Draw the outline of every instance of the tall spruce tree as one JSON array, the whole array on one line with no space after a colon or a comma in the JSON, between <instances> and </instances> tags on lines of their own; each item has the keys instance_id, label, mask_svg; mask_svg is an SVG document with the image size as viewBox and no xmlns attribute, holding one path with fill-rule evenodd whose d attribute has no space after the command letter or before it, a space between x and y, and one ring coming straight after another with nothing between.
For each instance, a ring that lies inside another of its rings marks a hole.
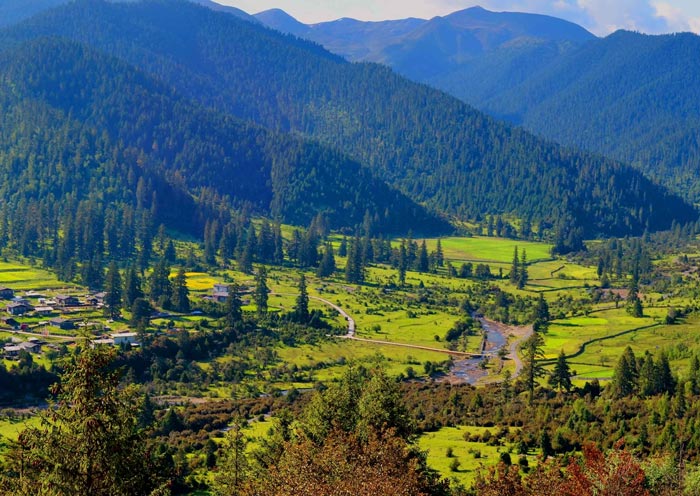
<instances>
[{"instance_id":1,"label":"tall spruce tree","mask_svg":"<svg viewBox=\"0 0 700 496\"><path fill-rule=\"evenodd\" d=\"M256 280L256 284L254 292L254 299L256 306L258 316L263 316L267 314L268 308L268 300L270 291L267 282L267 272L264 266L260 266L258 269L255 280Z\"/></svg>"},{"instance_id":2,"label":"tall spruce tree","mask_svg":"<svg viewBox=\"0 0 700 496\"><path fill-rule=\"evenodd\" d=\"M172 305L174 310L185 313L190 311L189 290L187 286L187 279L184 267L180 267L176 276L172 282L173 290Z\"/></svg>"},{"instance_id":3,"label":"tall spruce tree","mask_svg":"<svg viewBox=\"0 0 700 496\"><path fill-rule=\"evenodd\" d=\"M517 285L519 280L519 268L520 260L517 245L514 249L514 253L512 262L509 276L511 284Z\"/></svg>"},{"instance_id":4,"label":"tall spruce tree","mask_svg":"<svg viewBox=\"0 0 700 496\"><path fill-rule=\"evenodd\" d=\"M309 322L309 298L307 288L305 275L301 273L297 289L299 293L296 299L293 313L295 321L305 324Z\"/></svg>"},{"instance_id":5,"label":"tall spruce tree","mask_svg":"<svg viewBox=\"0 0 700 496\"><path fill-rule=\"evenodd\" d=\"M320 264L317 270L317 276L322 278L331 276L335 272L336 268L336 264L332 244L326 242Z\"/></svg>"},{"instance_id":6,"label":"tall spruce tree","mask_svg":"<svg viewBox=\"0 0 700 496\"><path fill-rule=\"evenodd\" d=\"M563 390L569 392L572 386L571 377L572 375L563 349L560 353L549 378L549 384L553 387L558 388L560 392Z\"/></svg>"},{"instance_id":7,"label":"tall spruce tree","mask_svg":"<svg viewBox=\"0 0 700 496\"><path fill-rule=\"evenodd\" d=\"M63 496L81 495L102 496L127 495L167 495L170 478L167 467L154 454L151 443L140 426L141 396L136 386L122 387L120 370L115 367L116 349L104 347L93 347L88 344L66 358L62 365L61 381L52 388L58 399L41 415L38 427L31 427L23 431L17 443L6 455L7 471L0 475L0 493L21 496L40 495Z\"/></svg>"},{"instance_id":8,"label":"tall spruce tree","mask_svg":"<svg viewBox=\"0 0 700 496\"><path fill-rule=\"evenodd\" d=\"M109 267L107 273L105 285L106 296L105 299L105 310L108 316L113 319L119 316L122 304L122 282L118 267L115 262L112 262Z\"/></svg>"}]
</instances>

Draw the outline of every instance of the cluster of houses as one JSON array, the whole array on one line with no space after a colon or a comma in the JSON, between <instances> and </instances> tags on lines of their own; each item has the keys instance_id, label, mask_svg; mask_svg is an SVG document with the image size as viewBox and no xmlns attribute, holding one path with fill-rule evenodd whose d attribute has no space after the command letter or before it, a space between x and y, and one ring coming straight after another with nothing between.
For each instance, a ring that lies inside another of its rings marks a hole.
<instances>
[{"instance_id":1,"label":"cluster of houses","mask_svg":"<svg viewBox=\"0 0 700 496\"><path fill-rule=\"evenodd\" d=\"M5 358L12 359L17 358L22 351L30 353L40 353L42 345L47 344L37 338L31 338L26 341L20 342L14 339L12 343L4 345L3 352Z\"/></svg>"},{"instance_id":2,"label":"cluster of houses","mask_svg":"<svg viewBox=\"0 0 700 496\"><path fill-rule=\"evenodd\" d=\"M106 294L105 292L88 295L82 301L76 296L60 294L51 299L42 297L36 293L27 293L25 297L18 297L14 295L14 291L10 288L0 288L0 299L9 300L5 307L6 312L13 316L20 316L32 312L36 315L43 316L48 316L55 312L77 307L90 306L98 307L103 305ZM28 296L37 297L38 305L32 305L27 298Z\"/></svg>"}]
</instances>

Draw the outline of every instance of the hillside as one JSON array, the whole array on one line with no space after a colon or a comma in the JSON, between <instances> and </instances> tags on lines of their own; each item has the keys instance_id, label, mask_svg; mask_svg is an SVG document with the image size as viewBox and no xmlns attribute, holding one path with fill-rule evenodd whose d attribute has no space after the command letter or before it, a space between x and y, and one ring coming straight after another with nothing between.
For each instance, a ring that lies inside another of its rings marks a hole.
<instances>
[{"instance_id":1,"label":"hillside","mask_svg":"<svg viewBox=\"0 0 700 496\"><path fill-rule=\"evenodd\" d=\"M696 82L700 79L700 67L696 54L700 52L700 37L689 33L663 36L651 36L628 32L618 32L604 39L597 40L553 61L549 66L534 72L525 82L510 88L502 87L499 94L481 103L490 113L505 116L540 134L563 143L595 151L630 162L651 177L696 201L700 198L700 151L698 147L698 132L700 121L700 91Z\"/></svg>"},{"instance_id":2,"label":"hillside","mask_svg":"<svg viewBox=\"0 0 700 496\"><path fill-rule=\"evenodd\" d=\"M123 59L172 86L186 96L271 129L301 133L331 145L370 167L376 176L394 185L414 200L462 218L476 218L485 214L512 214L554 224L576 224L589 235L630 233L669 227L673 219L682 223L696 220L696 211L646 180L643 176L622 164L554 146L524 132L496 122L452 97L402 78L386 68L370 64L349 64L319 47L189 3L153 1L130 5L80 1L49 12L2 33L3 44L49 35L72 38Z\"/></svg>"},{"instance_id":3,"label":"hillside","mask_svg":"<svg viewBox=\"0 0 700 496\"><path fill-rule=\"evenodd\" d=\"M490 12L477 7L421 23L413 30L393 34L386 24L368 36L360 26L376 23L357 23L352 36L339 30L348 23L343 20L296 29L295 34L320 43L333 51L351 59L382 62L413 79L441 89L496 117L510 121L548 139L630 163L650 177L696 203L700 198L700 154L697 143L699 97L696 83L700 75L696 55L700 49L699 37L691 34L652 36L622 31L599 40L577 26L545 16ZM279 16L261 16L259 20L281 31L289 31ZM364 37L373 49L362 51L357 49L357 40ZM391 21L397 26L403 21Z\"/></svg>"},{"instance_id":4,"label":"hillside","mask_svg":"<svg viewBox=\"0 0 700 496\"><path fill-rule=\"evenodd\" d=\"M140 210L149 209L154 221L185 232L200 233L206 220L227 214L215 206L221 201L237 206L250 205L254 211L297 224L307 224L318 212L325 211L335 227L351 227L361 222L366 211L377 219L377 228L386 232L410 228L429 231L444 229L445 224L375 178L368 171L346 157L317 144L293 137L280 135L203 108L180 97L170 89L117 60L71 42L39 40L2 53L0 94L3 100L3 140L0 144L3 184L0 195L11 204L46 202L59 211L71 209L66 197L76 201L91 200ZM34 140L31 133L38 132L43 138ZM43 235L48 225L36 228Z\"/></svg>"}]
</instances>

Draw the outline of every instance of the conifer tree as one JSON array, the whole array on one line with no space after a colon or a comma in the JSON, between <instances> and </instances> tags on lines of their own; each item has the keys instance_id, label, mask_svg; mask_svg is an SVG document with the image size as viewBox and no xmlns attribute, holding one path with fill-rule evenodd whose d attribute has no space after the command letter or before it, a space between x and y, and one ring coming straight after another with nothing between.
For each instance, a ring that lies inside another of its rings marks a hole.
<instances>
[{"instance_id":1,"label":"conifer tree","mask_svg":"<svg viewBox=\"0 0 700 496\"><path fill-rule=\"evenodd\" d=\"M562 349L560 353L549 378L549 384L553 387L558 388L560 392L563 390L570 391L572 386L571 377L571 372L566 357Z\"/></svg>"},{"instance_id":2,"label":"conifer tree","mask_svg":"<svg viewBox=\"0 0 700 496\"><path fill-rule=\"evenodd\" d=\"M538 377L543 376L545 372L542 365L538 361L544 357L543 347L544 341L542 337L538 332L534 332L532 336L525 341L522 346L522 350L524 354L523 369L522 375L524 379L526 387L529 393L529 402L532 403L534 399L534 392Z\"/></svg>"},{"instance_id":3,"label":"conifer tree","mask_svg":"<svg viewBox=\"0 0 700 496\"><path fill-rule=\"evenodd\" d=\"M142 298L144 294L141 288L141 281L138 272L134 266L129 266L126 271L124 293L124 303L127 308L131 308L134 301L138 298Z\"/></svg>"},{"instance_id":4,"label":"conifer tree","mask_svg":"<svg viewBox=\"0 0 700 496\"><path fill-rule=\"evenodd\" d=\"M526 251L523 249L517 275L517 285L518 289L522 289L526 286L529 279L529 275L527 267L527 262Z\"/></svg>"},{"instance_id":5,"label":"conifer tree","mask_svg":"<svg viewBox=\"0 0 700 496\"><path fill-rule=\"evenodd\" d=\"M240 289L238 285L234 283L229 288L229 296L226 302L226 312L225 319L226 325L229 329L234 327L238 322L242 321L242 303L240 297Z\"/></svg>"},{"instance_id":6,"label":"conifer tree","mask_svg":"<svg viewBox=\"0 0 700 496\"><path fill-rule=\"evenodd\" d=\"M420 249L418 257L418 271L422 273L428 272L430 268L429 259L425 240L423 240Z\"/></svg>"},{"instance_id":7,"label":"conifer tree","mask_svg":"<svg viewBox=\"0 0 700 496\"><path fill-rule=\"evenodd\" d=\"M305 275L302 273L299 280L298 289L297 287L299 293L296 299L293 313L296 321L300 323L307 323L309 320L309 299L308 295Z\"/></svg>"},{"instance_id":8,"label":"conifer tree","mask_svg":"<svg viewBox=\"0 0 700 496\"><path fill-rule=\"evenodd\" d=\"M440 238L439 240L438 238L435 256L436 262L438 267L443 267L444 263L444 255L442 246Z\"/></svg>"},{"instance_id":9,"label":"conifer tree","mask_svg":"<svg viewBox=\"0 0 700 496\"><path fill-rule=\"evenodd\" d=\"M120 387L120 371L115 367L116 349L86 345L67 358L62 365L61 381L52 387L57 399L40 417L40 426L26 429L5 458L10 470L0 477L0 493L27 496L38 494L56 496L89 495L96 496L131 495L166 495L169 476L164 464L154 456L148 439L140 426L141 397L136 386Z\"/></svg>"},{"instance_id":10,"label":"conifer tree","mask_svg":"<svg viewBox=\"0 0 700 496\"><path fill-rule=\"evenodd\" d=\"M113 319L119 316L122 303L122 283L119 271L115 262L112 262L108 269L105 286L106 293L105 302L105 309L108 316Z\"/></svg>"},{"instance_id":11,"label":"conifer tree","mask_svg":"<svg viewBox=\"0 0 700 496\"><path fill-rule=\"evenodd\" d=\"M268 308L269 289L267 285L267 272L264 266L259 266L256 276L256 285L254 293L254 299L257 309L257 314L262 317L267 314Z\"/></svg>"},{"instance_id":12,"label":"conifer tree","mask_svg":"<svg viewBox=\"0 0 700 496\"><path fill-rule=\"evenodd\" d=\"M317 270L317 276L321 278L331 276L335 272L336 268L335 258L333 252L333 248L331 243L326 243L324 248L323 255L321 261Z\"/></svg>"},{"instance_id":13,"label":"conifer tree","mask_svg":"<svg viewBox=\"0 0 700 496\"><path fill-rule=\"evenodd\" d=\"M180 267L176 276L172 281L173 293L172 301L174 310L185 313L190 311L189 291L187 285L187 279L184 267Z\"/></svg>"},{"instance_id":14,"label":"conifer tree","mask_svg":"<svg viewBox=\"0 0 700 496\"><path fill-rule=\"evenodd\" d=\"M520 260L518 252L518 248L517 245L514 249L514 253L512 262L511 266L510 275L509 274L511 284L515 285L518 284L519 278L519 266Z\"/></svg>"}]
</instances>

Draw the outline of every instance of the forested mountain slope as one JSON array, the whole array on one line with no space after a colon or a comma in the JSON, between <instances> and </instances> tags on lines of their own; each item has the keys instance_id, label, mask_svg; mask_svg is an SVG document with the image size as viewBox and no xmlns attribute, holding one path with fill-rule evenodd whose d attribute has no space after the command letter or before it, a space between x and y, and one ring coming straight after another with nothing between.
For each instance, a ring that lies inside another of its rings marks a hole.
<instances>
[{"instance_id":1,"label":"forested mountain slope","mask_svg":"<svg viewBox=\"0 0 700 496\"><path fill-rule=\"evenodd\" d=\"M656 36L620 31L606 38L592 42L558 59L548 67L535 73L523 83L511 88L502 88L499 95L482 102L483 108L494 114L506 116L532 130L557 141L606 154L631 163L652 177L696 201L700 198L700 91L700 37L690 33Z\"/></svg>"},{"instance_id":2,"label":"forested mountain slope","mask_svg":"<svg viewBox=\"0 0 700 496\"><path fill-rule=\"evenodd\" d=\"M4 198L13 203L53 198L59 210L65 207L66 197L79 200L90 198L152 210L156 222L191 232L200 232L207 216L218 215L213 207L222 200L239 206L250 204L255 210L293 223L306 224L320 211L325 211L336 227L351 227L361 222L366 211L376 218L377 229L395 232L410 228L429 232L447 228L446 224L372 176L368 170L339 153L296 137L279 135L189 102L161 83L112 58L75 43L53 39L39 39L1 54L0 72L3 124L0 145ZM130 201L142 175L145 179L135 201Z\"/></svg>"},{"instance_id":3,"label":"forested mountain slope","mask_svg":"<svg viewBox=\"0 0 700 496\"><path fill-rule=\"evenodd\" d=\"M534 220L574 223L589 235L630 233L669 227L673 220L684 222L696 220L695 210L620 163L562 148L495 121L446 94L409 81L383 67L371 64L350 64L316 45L184 2L151 1L127 5L83 0L41 15L0 34L3 45L47 35L68 37L116 55L207 105L276 130L296 132L319 139L368 165L379 177L400 188L413 199L452 214L470 218L489 213L511 213Z\"/></svg>"},{"instance_id":4,"label":"forested mountain slope","mask_svg":"<svg viewBox=\"0 0 700 496\"><path fill-rule=\"evenodd\" d=\"M697 83L700 79L700 38L690 33L656 36L621 31L602 39L596 38L578 26L546 16L489 12L477 7L420 24L412 30L392 32L386 24L339 21L295 28L295 34L317 42L353 60L379 61L412 78L444 90L498 118L509 120L551 140L628 162L652 178L695 202L700 201L700 152L699 147L700 95ZM291 21L280 14L260 13L257 19L282 31L290 31ZM372 35L365 37L372 50L359 51L357 39L369 29L365 26L373 26ZM400 27L405 20L391 22ZM353 28L354 37L345 32Z\"/></svg>"}]
</instances>

